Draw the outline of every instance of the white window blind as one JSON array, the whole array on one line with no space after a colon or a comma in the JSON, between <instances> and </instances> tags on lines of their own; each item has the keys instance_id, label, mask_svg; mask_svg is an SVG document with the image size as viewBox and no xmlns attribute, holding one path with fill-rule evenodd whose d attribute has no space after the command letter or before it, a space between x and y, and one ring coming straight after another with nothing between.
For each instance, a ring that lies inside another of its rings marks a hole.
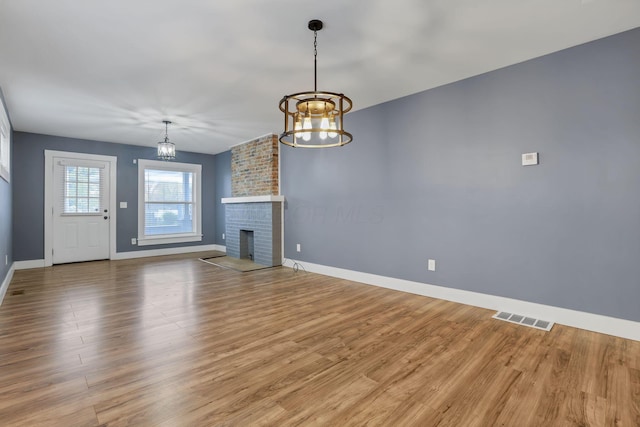
<instances>
[{"instance_id":1,"label":"white window blind","mask_svg":"<svg viewBox=\"0 0 640 427\"><path fill-rule=\"evenodd\" d=\"M193 232L193 191L194 173L190 172L149 169L145 169L145 235L150 235Z\"/></svg>"}]
</instances>

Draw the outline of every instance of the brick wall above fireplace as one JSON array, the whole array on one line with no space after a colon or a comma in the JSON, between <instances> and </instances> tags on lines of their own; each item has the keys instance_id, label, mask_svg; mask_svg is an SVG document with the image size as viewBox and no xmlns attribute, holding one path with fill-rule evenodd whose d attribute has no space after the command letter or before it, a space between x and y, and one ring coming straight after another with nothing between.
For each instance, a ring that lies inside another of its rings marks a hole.
<instances>
[{"instance_id":1,"label":"brick wall above fireplace","mask_svg":"<svg viewBox=\"0 0 640 427\"><path fill-rule=\"evenodd\" d=\"M274 195L279 195L279 171L278 148L278 139L276 135L267 135L231 148L232 197Z\"/></svg>"},{"instance_id":2,"label":"brick wall above fireplace","mask_svg":"<svg viewBox=\"0 0 640 427\"><path fill-rule=\"evenodd\" d=\"M279 195L279 175L278 140L276 135L268 135L231 148L231 165L232 197L221 200L225 207L225 227L227 256L250 259L262 265L273 266L282 265L282 218L284 197ZM243 249L247 242L242 241L243 237L250 236L251 250Z\"/></svg>"}]
</instances>

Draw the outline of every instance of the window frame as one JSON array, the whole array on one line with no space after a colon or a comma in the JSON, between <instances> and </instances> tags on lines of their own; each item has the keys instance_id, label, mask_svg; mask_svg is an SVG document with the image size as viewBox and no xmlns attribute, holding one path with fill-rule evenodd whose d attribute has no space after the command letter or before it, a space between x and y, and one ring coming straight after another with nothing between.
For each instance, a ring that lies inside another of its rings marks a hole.
<instances>
[{"instance_id":1,"label":"window frame","mask_svg":"<svg viewBox=\"0 0 640 427\"><path fill-rule=\"evenodd\" d=\"M201 185L202 165L185 163L158 161L154 160L138 159L138 233L137 242L138 246L158 245L202 241L202 212ZM185 233L176 233L145 235L145 215L146 211L145 194L145 173L146 169L176 172L186 172L193 173L192 194L193 207L192 214L193 231Z\"/></svg>"},{"instance_id":2,"label":"window frame","mask_svg":"<svg viewBox=\"0 0 640 427\"><path fill-rule=\"evenodd\" d=\"M4 179L5 181L10 182L11 172L11 140L12 136L11 127L6 109L1 99L0 100L0 178Z\"/></svg>"}]
</instances>

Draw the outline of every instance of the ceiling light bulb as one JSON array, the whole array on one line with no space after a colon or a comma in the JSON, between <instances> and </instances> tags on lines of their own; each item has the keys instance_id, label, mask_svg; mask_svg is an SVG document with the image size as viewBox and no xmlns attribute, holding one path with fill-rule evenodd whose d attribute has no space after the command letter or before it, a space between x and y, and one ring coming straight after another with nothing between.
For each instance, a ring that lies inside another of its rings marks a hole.
<instances>
[{"instance_id":1,"label":"ceiling light bulb","mask_svg":"<svg viewBox=\"0 0 640 427\"><path fill-rule=\"evenodd\" d=\"M303 124L303 128L304 130L308 130L312 129L312 125L311 118L308 116L304 118ZM311 138L311 132L303 132L303 140L308 142Z\"/></svg>"},{"instance_id":2,"label":"ceiling light bulb","mask_svg":"<svg viewBox=\"0 0 640 427\"><path fill-rule=\"evenodd\" d=\"M335 119L332 115L330 122L329 120L329 129L334 131L337 130L336 121L335 123ZM335 138L337 136L337 132L330 132L332 131L328 132L328 136L331 138Z\"/></svg>"},{"instance_id":3,"label":"ceiling light bulb","mask_svg":"<svg viewBox=\"0 0 640 427\"><path fill-rule=\"evenodd\" d=\"M302 127L303 127L302 120L299 114L297 115L296 116L296 120L294 125L295 135L296 138L302 138L303 135L301 131Z\"/></svg>"},{"instance_id":4,"label":"ceiling light bulb","mask_svg":"<svg viewBox=\"0 0 640 427\"><path fill-rule=\"evenodd\" d=\"M327 131L325 131L329 129L329 122L328 117L325 115L321 118L320 127L322 130L319 134L319 135L321 139L326 139L327 137Z\"/></svg>"}]
</instances>

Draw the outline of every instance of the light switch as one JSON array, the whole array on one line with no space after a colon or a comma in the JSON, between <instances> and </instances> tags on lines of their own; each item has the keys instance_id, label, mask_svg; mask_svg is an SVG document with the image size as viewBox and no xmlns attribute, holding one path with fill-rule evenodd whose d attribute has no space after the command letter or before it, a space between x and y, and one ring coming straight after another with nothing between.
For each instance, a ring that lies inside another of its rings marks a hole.
<instances>
[{"instance_id":1,"label":"light switch","mask_svg":"<svg viewBox=\"0 0 640 427\"><path fill-rule=\"evenodd\" d=\"M120 202L120 208L123 209L127 208L128 206L126 201L124 202Z\"/></svg>"}]
</instances>

